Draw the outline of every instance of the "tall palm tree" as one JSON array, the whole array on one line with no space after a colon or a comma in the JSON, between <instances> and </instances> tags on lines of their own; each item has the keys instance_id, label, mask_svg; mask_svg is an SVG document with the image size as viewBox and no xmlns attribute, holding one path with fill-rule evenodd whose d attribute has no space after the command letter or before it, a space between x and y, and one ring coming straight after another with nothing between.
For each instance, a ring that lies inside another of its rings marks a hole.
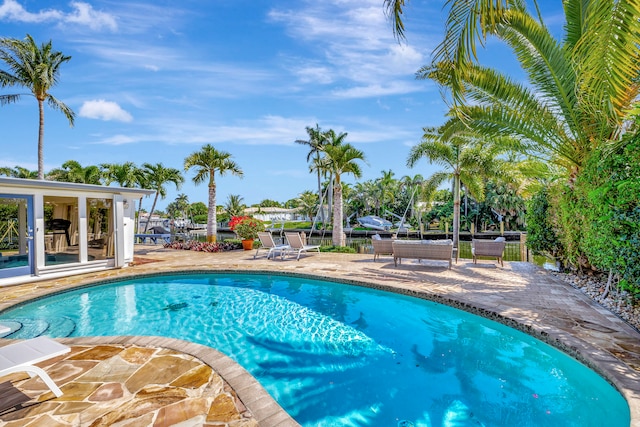
<instances>
[{"instance_id":1,"label":"tall palm tree","mask_svg":"<svg viewBox=\"0 0 640 427\"><path fill-rule=\"evenodd\" d=\"M309 137L309 140L296 140L295 143L306 145L309 147L309 151L307 155L307 161L310 165L311 171L315 171L317 175L318 195L321 219L324 226L325 221L323 203L324 203L321 179L322 171L321 154L323 146L327 143L325 135L321 130L317 123L315 128L306 127L306 131Z\"/></svg>"},{"instance_id":2,"label":"tall palm tree","mask_svg":"<svg viewBox=\"0 0 640 427\"><path fill-rule=\"evenodd\" d=\"M179 193L175 200L176 205L178 209L181 213L183 219L187 218L187 211L189 207L189 200L188 195L187 195L183 193Z\"/></svg>"},{"instance_id":3,"label":"tall palm tree","mask_svg":"<svg viewBox=\"0 0 640 427\"><path fill-rule=\"evenodd\" d=\"M208 206L207 229L207 242L216 242L217 227L216 196L216 188L215 175L217 171L222 177L228 172L239 177L243 177L243 172L237 164L231 160L231 154L223 151L218 151L210 144L206 144L200 150L189 155L184 161L184 170L187 171L192 168L196 168L196 174L192 181L197 185L208 180Z\"/></svg>"},{"instance_id":4,"label":"tall palm tree","mask_svg":"<svg viewBox=\"0 0 640 427\"><path fill-rule=\"evenodd\" d=\"M146 233L149 226L151 217L154 211L159 197L165 198L167 193L166 187L168 183L173 183L179 190L184 180L184 178L178 169L165 167L160 163L153 164L145 163L142 166L144 177L142 181L147 189L155 190L155 194L154 199L144 231Z\"/></svg>"},{"instance_id":5,"label":"tall palm tree","mask_svg":"<svg viewBox=\"0 0 640 427\"><path fill-rule=\"evenodd\" d=\"M563 4L565 15L564 35L558 41L545 25L534 0L535 13L527 12L524 2L508 0L451 0L444 41L436 49L432 64L420 70L417 76L431 78L450 89L459 115L474 129L487 135L509 135L520 141L518 148L522 151L555 163L564 168L573 178L577 175L592 152L600 146L614 145L629 128L629 117L640 92L638 64L640 57L638 3L634 1L564 0ZM511 47L518 61L528 76L528 84L522 84L495 70L480 66L476 57L476 42L484 43L489 36L497 37ZM384 0L395 25L396 34L401 37L404 29L401 18L405 0Z\"/></svg>"},{"instance_id":6,"label":"tall palm tree","mask_svg":"<svg viewBox=\"0 0 640 427\"><path fill-rule=\"evenodd\" d=\"M382 176L376 180L376 184L379 190L380 198L380 203L382 210L382 215L385 215L385 211L391 208L391 206L395 201L397 195L396 193L397 187L397 182L394 177L394 172L390 169L386 171L382 170Z\"/></svg>"},{"instance_id":7,"label":"tall palm tree","mask_svg":"<svg viewBox=\"0 0 640 427\"><path fill-rule=\"evenodd\" d=\"M333 245L338 246L344 246L345 244L343 233L343 207L342 186L341 179L344 174L353 174L355 178L360 178L362 174L360 166L356 161L365 161L364 153L351 145L343 142L347 134L343 133L338 135L332 131L328 132L330 143L324 146L323 150L325 154L327 169L331 172L334 179L333 190L333 218L332 241Z\"/></svg>"},{"instance_id":8,"label":"tall palm tree","mask_svg":"<svg viewBox=\"0 0 640 427\"><path fill-rule=\"evenodd\" d=\"M22 86L29 89L38 102L39 114L38 157L38 179L44 179L44 156L43 152L44 134L44 104L46 100L51 108L63 112L72 127L74 123L75 114L69 107L48 92L58 81L61 65L72 58L54 50L53 51L51 41L38 47L32 37L28 33L25 40L20 40L9 38L0 38L0 59L8 66L9 71L0 70L0 87L13 86ZM0 96L0 105L18 101L22 94L6 94Z\"/></svg>"},{"instance_id":9,"label":"tall palm tree","mask_svg":"<svg viewBox=\"0 0 640 427\"><path fill-rule=\"evenodd\" d=\"M484 184L483 177L489 175L499 175L499 168L502 163L495 158L495 154L480 137L467 128L458 118L454 117L444 125L438 128L425 128L422 141L411 149L407 162L408 167L413 167L421 158L426 158L430 164L434 163L445 167L447 169L435 173L425 181L425 186L434 192L444 181L453 180L454 209L453 226L453 246L458 249L460 221L460 187L462 183L477 200L482 200L484 196Z\"/></svg>"}]
</instances>

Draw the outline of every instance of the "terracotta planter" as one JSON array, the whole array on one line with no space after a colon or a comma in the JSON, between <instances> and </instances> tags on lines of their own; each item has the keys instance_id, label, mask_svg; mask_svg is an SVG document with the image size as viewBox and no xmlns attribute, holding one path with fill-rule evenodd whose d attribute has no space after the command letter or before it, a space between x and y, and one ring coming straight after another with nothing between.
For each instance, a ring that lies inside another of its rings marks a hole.
<instances>
[{"instance_id":1,"label":"terracotta planter","mask_svg":"<svg viewBox=\"0 0 640 427\"><path fill-rule=\"evenodd\" d=\"M246 240L242 240L242 245L244 250L249 250L253 249L253 245L254 241L253 239L248 239Z\"/></svg>"}]
</instances>

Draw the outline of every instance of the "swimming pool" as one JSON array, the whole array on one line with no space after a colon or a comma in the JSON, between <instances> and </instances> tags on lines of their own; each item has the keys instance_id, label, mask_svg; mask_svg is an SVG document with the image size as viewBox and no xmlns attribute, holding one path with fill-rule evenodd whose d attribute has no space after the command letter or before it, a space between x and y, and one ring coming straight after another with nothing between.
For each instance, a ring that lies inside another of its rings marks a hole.
<instances>
[{"instance_id":1,"label":"swimming pool","mask_svg":"<svg viewBox=\"0 0 640 427\"><path fill-rule=\"evenodd\" d=\"M622 396L599 375L559 351L527 335L487 319L421 299L361 287L297 277L260 274L222 274L218 273L151 277L84 288L37 300L0 314L0 320L17 328L12 337L53 336L156 335L184 339L216 348L235 359L253 375L296 420L305 426L542 426L629 426L629 408Z\"/></svg>"}]
</instances>

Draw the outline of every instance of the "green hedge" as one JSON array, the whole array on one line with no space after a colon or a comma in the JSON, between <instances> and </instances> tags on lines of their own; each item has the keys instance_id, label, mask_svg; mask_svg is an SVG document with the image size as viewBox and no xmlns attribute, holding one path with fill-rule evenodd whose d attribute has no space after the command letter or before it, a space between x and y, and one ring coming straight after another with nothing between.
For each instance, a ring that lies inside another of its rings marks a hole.
<instances>
[{"instance_id":1,"label":"green hedge","mask_svg":"<svg viewBox=\"0 0 640 427\"><path fill-rule=\"evenodd\" d=\"M586 163L585 167L577 176L573 185L558 183L553 186L549 219L556 225L563 250L562 255L564 259L575 266L592 267L604 272L612 271L619 277L621 288L636 294L640 293L640 134L615 145L596 150Z\"/></svg>"},{"instance_id":2,"label":"green hedge","mask_svg":"<svg viewBox=\"0 0 640 427\"><path fill-rule=\"evenodd\" d=\"M575 188L584 219L582 250L592 264L602 270L611 270L619 275L622 287L640 293L640 133L611 151L599 150L590 158L584 171L577 179Z\"/></svg>"},{"instance_id":3,"label":"green hedge","mask_svg":"<svg viewBox=\"0 0 640 427\"><path fill-rule=\"evenodd\" d=\"M554 257L558 257L562 252L562 248L553 223L549 198L548 190L544 188L527 201L526 218L526 222L527 238L526 243L528 248L535 254L548 254Z\"/></svg>"}]
</instances>

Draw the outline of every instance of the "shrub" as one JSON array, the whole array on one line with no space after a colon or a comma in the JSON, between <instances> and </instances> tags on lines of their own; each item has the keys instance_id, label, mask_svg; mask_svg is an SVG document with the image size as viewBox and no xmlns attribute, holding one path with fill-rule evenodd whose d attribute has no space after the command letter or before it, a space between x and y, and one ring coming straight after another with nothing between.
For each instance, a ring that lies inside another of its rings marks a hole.
<instances>
[{"instance_id":1,"label":"shrub","mask_svg":"<svg viewBox=\"0 0 640 427\"><path fill-rule=\"evenodd\" d=\"M229 224L230 229L236 233L241 239L246 240L255 240L258 236L258 232L265 230L264 224L261 220L257 219L247 216L233 216Z\"/></svg>"},{"instance_id":2,"label":"shrub","mask_svg":"<svg viewBox=\"0 0 640 427\"><path fill-rule=\"evenodd\" d=\"M581 248L592 264L601 270L612 271L619 276L621 288L640 293L640 134L612 149L597 150L590 158L583 172L576 181L576 192L580 214L583 218Z\"/></svg>"},{"instance_id":3,"label":"shrub","mask_svg":"<svg viewBox=\"0 0 640 427\"><path fill-rule=\"evenodd\" d=\"M526 219L526 224L527 238L526 245L535 254L548 254L555 257L560 255L562 248L551 219L551 214L548 191L544 188L536 194L527 202Z\"/></svg>"},{"instance_id":4,"label":"shrub","mask_svg":"<svg viewBox=\"0 0 640 427\"><path fill-rule=\"evenodd\" d=\"M320 249L321 252L345 253L356 253L356 251L354 248L347 246L321 246Z\"/></svg>"},{"instance_id":5,"label":"shrub","mask_svg":"<svg viewBox=\"0 0 640 427\"><path fill-rule=\"evenodd\" d=\"M233 250L241 248L241 244L231 241L227 241L220 243L213 243L201 242L193 240L183 242L179 242L177 241L165 244L164 248L184 250L189 250L203 252L208 252L212 253Z\"/></svg>"}]
</instances>

